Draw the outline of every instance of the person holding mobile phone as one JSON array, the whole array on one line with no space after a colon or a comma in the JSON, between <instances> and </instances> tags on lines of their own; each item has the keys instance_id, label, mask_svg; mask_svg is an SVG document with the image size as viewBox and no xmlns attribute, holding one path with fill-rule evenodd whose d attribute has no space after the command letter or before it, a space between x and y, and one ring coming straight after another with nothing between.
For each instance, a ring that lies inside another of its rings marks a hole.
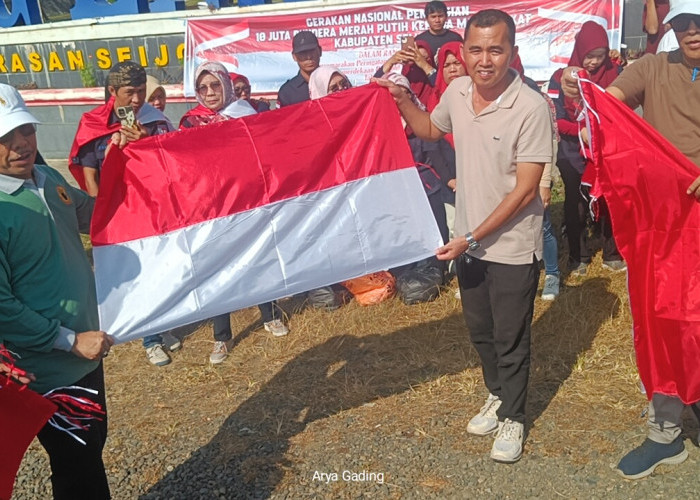
<instances>
[{"instance_id":1,"label":"person holding mobile phone","mask_svg":"<svg viewBox=\"0 0 700 500\"><path fill-rule=\"evenodd\" d=\"M427 105L431 97L436 80L437 74L432 51L428 43L424 41L417 41L405 36L402 42L402 49L391 56L374 74L374 78L385 78L385 74L392 72L398 72L407 78L410 82L412 91L423 105ZM394 67L400 64L400 70Z\"/></svg>"},{"instance_id":2,"label":"person holding mobile phone","mask_svg":"<svg viewBox=\"0 0 700 500\"><path fill-rule=\"evenodd\" d=\"M108 74L106 88L110 95L106 103L83 115L79 124L70 154L69 161L70 170L82 189L86 190L91 196L96 197L99 191L99 181L100 171L108 145L114 139L116 144L123 148L127 143L149 136L168 132L174 129L167 117L160 111L146 103L146 74L144 68L135 62L127 61L114 65Z\"/></svg>"},{"instance_id":3,"label":"person holding mobile phone","mask_svg":"<svg viewBox=\"0 0 700 500\"><path fill-rule=\"evenodd\" d=\"M123 148L128 143L148 136L162 134L175 129L163 113L146 102L146 91L147 78L144 68L136 63L128 61L119 63L112 67L107 77L106 89L110 96L106 103L84 114L81 119L71 150L69 160L69 169L81 187L91 196L96 197L99 192L100 173L107 150L111 143ZM157 335L144 338L143 344L150 362L158 367L170 363L170 357L165 351L162 337Z\"/></svg>"}]
</instances>

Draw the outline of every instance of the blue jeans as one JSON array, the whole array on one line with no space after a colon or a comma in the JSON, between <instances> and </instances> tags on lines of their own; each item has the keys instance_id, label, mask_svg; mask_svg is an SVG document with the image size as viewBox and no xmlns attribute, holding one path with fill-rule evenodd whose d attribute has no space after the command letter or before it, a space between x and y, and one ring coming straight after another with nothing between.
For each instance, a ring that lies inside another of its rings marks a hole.
<instances>
[{"instance_id":1,"label":"blue jeans","mask_svg":"<svg viewBox=\"0 0 700 500\"><path fill-rule=\"evenodd\" d=\"M559 276L558 257L558 252L557 241L552 227L549 209L548 208L544 210L543 229L543 257L545 268L545 274Z\"/></svg>"},{"instance_id":2,"label":"blue jeans","mask_svg":"<svg viewBox=\"0 0 700 500\"><path fill-rule=\"evenodd\" d=\"M156 334L150 336L144 337L142 341L143 345L144 348L148 348L152 347L156 345L161 345L164 343L160 334Z\"/></svg>"}]
</instances>

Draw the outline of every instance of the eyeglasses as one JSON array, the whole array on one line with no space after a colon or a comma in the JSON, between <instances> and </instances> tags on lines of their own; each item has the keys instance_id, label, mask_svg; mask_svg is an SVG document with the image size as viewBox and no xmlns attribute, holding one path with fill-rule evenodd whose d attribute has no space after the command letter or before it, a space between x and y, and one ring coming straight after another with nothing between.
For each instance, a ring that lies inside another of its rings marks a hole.
<instances>
[{"instance_id":1,"label":"eyeglasses","mask_svg":"<svg viewBox=\"0 0 700 500\"><path fill-rule=\"evenodd\" d=\"M681 14L673 18L670 23L672 27L675 32L684 32L689 30L691 21L695 24L696 29L700 29L700 15L685 14Z\"/></svg>"},{"instance_id":2,"label":"eyeglasses","mask_svg":"<svg viewBox=\"0 0 700 500\"><path fill-rule=\"evenodd\" d=\"M333 93L337 92L351 88L351 84L350 83L347 79L344 79L339 82L330 86L329 85L328 91L329 93Z\"/></svg>"},{"instance_id":3,"label":"eyeglasses","mask_svg":"<svg viewBox=\"0 0 700 500\"><path fill-rule=\"evenodd\" d=\"M212 92L216 93L220 92L222 88L222 84L219 82L214 82L209 85L203 84L198 87L196 89L198 93L202 96L208 95L207 94L210 88Z\"/></svg>"},{"instance_id":4,"label":"eyeglasses","mask_svg":"<svg viewBox=\"0 0 700 500\"><path fill-rule=\"evenodd\" d=\"M17 127L1 137L0 138L0 144L7 147L10 145L14 138L15 131L17 131L24 137L29 137L35 134L36 130L35 124L29 123Z\"/></svg>"},{"instance_id":5,"label":"eyeglasses","mask_svg":"<svg viewBox=\"0 0 700 500\"><path fill-rule=\"evenodd\" d=\"M251 90L251 86L249 85L241 85L237 86L234 86L234 91L237 97L244 93L248 93L249 94Z\"/></svg>"}]
</instances>

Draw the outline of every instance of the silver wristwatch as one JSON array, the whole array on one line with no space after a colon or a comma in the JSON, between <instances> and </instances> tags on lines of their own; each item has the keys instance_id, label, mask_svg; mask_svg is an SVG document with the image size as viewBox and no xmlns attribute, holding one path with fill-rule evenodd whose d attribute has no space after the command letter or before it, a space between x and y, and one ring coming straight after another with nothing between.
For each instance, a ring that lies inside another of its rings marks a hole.
<instances>
[{"instance_id":1,"label":"silver wristwatch","mask_svg":"<svg viewBox=\"0 0 700 500\"><path fill-rule=\"evenodd\" d=\"M468 244L468 250L470 251L474 251L480 248L481 244L476 240L471 232L468 232L465 236L465 238Z\"/></svg>"}]
</instances>

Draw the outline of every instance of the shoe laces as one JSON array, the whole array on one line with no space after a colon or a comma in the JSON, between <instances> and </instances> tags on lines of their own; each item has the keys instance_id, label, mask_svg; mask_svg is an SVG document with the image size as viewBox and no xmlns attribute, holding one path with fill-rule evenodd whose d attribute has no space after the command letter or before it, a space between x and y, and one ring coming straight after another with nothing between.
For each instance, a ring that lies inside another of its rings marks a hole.
<instances>
[{"instance_id":1,"label":"shoe laces","mask_svg":"<svg viewBox=\"0 0 700 500\"><path fill-rule=\"evenodd\" d=\"M480 410L480 414L485 417L492 418L496 416L496 412L498 408L497 402L499 401L499 397L492 394L489 394L489 396L485 403Z\"/></svg>"},{"instance_id":2,"label":"shoe laces","mask_svg":"<svg viewBox=\"0 0 700 500\"><path fill-rule=\"evenodd\" d=\"M520 424L509 419L505 419L497 435L497 439L507 441L521 441L521 428Z\"/></svg>"},{"instance_id":3,"label":"shoe laces","mask_svg":"<svg viewBox=\"0 0 700 500\"><path fill-rule=\"evenodd\" d=\"M546 275L545 280L545 285L548 286L553 286L559 283L559 279L557 276L551 275Z\"/></svg>"},{"instance_id":4,"label":"shoe laces","mask_svg":"<svg viewBox=\"0 0 700 500\"><path fill-rule=\"evenodd\" d=\"M226 343L222 341L216 341L213 350L214 353L225 353L227 352Z\"/></svg>"}]
</instances>

